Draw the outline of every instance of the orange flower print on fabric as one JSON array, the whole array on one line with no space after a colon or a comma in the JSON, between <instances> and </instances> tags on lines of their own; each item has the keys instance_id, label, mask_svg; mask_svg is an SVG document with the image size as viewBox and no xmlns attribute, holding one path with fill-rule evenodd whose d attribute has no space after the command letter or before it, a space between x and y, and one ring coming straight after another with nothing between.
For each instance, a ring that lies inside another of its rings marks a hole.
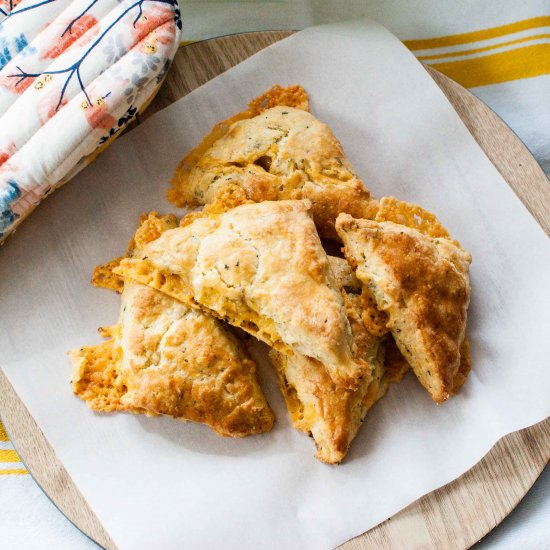
<instances>
[{"instance_id":1,"label":"orange flower print on fabric","mask_svg":"<svg viewBox=\"0 0 550 550\"><path fill-rule=\"evenodd\" d=\"M41 94L37 104L37 113L40 126L42 126L60 110L67 102L67 97L61 97L62 85L53 82L54 78L51 74L46 74L40 76L34 83L33 88Z\"/></svg>"},{"instance_id":2,"label":"orange flower print on fabric","mask_svg":"<svg viewBox=\"0 0 550 550\"><path fill-rule=\"evenodd\" d=\"M116 123L116 119L107 112L107 104L105 100L107 96L97 97L90 96L91 106L87 100L83 100L80 105L88 122L92 128L101 128L107 130L114 126Z\"/></svg>"},{"instance_id":3,"label":"orange flower print on fabric","mask_svg":"<svg viewBox=\"0 0 550 550\"><path fill-rule=\"evenodd\" d=\"M13 93L21 94L34 82L35 78L31 77L24 78L16 77L4 76L0 76L0 87Z\"/></svg>"},{"instance_id":4,"label":"orange flower print on fabric","mask_svg":"<svg viewBox=\"0 0 550 550\"><path fill-rule=\"evenodd\" d=\"M61 26L67 30L48 48L44 49L40 59L53 59L59 56L73 44L82 45L90 41L94 35L96 35L99 29L97 19L90 15L85 15L76 20L72 25L68 22L64 22ZM86 32L96 26L96 32Z\"/></svg>"},{"instance_id":5,"label":"orange flower print on fabric","mask_svg":"<svg viewBox=\"0 0 550 550\"><path fill-rule=\"evenodd\" d=\"M131 28L135 43L140 41L161 25L169 21L173 21L174 17L174 13L172 8L166 5L152 5L148 7L147 12L141 15L141 16L135 23L131 23Z\"/></svg>"},{"instance_id":6,"label":"orange flower print on fabric","mask_svg":"<svg viewBox=\"0 0 550 550\"><path fill-rule=\"evenodd\" d=\"M2 166L11 156L15 151L16 149L15 143L11 142L9 145L6 149L2 150L0 150L0 166Z\"/></svg>"},{"instance_id":7,"label":"orange flower print on fabric","mask_svg":"<svg viewBox=\"0 0 550 550\"><path fill-rule=\"evenodd\" d=\"M10 13L22 0L12 0L10 3L10 0L0 0L0 8L2 8L6 13Z\"/></svg>"},{"instance_id":8,"label":"orange flower print on fabric","mask_svg":"<svg viewBox=\"0 0 550 550\"><path fill-rule=\"evenodd\" d=\"M169 44L173 41L174 27L174 21L170 21L156 28L150 33L146 37L138 46L139 51L148 54L153 54L157 52L159 44Z\"/></svg>"},{"instance_id":9,"label":"orange flower print on fabric","mask_svg":"<svg viewBox=\"0 0 550 550\"><path fill-rule=\"evenodd\" d=\"M37 107L37 113L40 125L42 126L51 118L68 102L65 96L59 104L59 100L61 91L61 85L56 85L47 90L43 97L39 101Z\"/></svg>"}]
</instances>

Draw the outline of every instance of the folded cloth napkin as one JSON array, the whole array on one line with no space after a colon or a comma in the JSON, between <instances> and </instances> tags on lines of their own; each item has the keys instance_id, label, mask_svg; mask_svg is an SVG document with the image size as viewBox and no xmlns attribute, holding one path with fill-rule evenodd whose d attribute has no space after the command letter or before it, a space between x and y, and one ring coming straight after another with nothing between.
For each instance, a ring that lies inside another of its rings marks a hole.
<instances>
[{"instance_id":1,"label":"folded cloth napkin","mask_svg":"<svg viewBox=\"0 0 550 550\"><path fill-rule=\"evenodd\" d=\"M180 42L181 22L176 0L53 0L46 1L0 2L0 241L20 223L45 196L68 180L88 163L119 134L122 128L147 106L163 79Z\"/></svg>"},{"instance_id":2,"label":"folded cloth napkin","mask_svg":"<svg viewBox=\"0 0 550 550\"><path fill-rule=\"evenodd\" d=\"M237 32L277 29L299 29L310 25L364 16L374 17L402 39L417 57L470 89L504 119L526 144L550 176L550 111L547 107L550 90L550 8L547 0L493 0L481 3L471 0L456 2L449 0L419 0L412 9L399 0L347 0L344 9L340 0L211 1L203 0L183 0L182 9L185 17L183 38L190 41ZM0 540L4 542L2 548L88 548L94 545L70 524L40 492L15 453L0 423ZM0 31L0 67L4 66L29 44L26 36L37 32L37 28L18 27L20 34L14 33L8 41ZM9 1L0 0L0 22L4 13L33 4L39 4L38 0ZM110 0L90 0L80 1L54 0L68 9L76 4L106 11L102 5ZM531 533L532 542L542 540L546 523L534 521L531 529L521 531ZM118 47L117 38L105 40L105 55L114 55ZM0 90L0 116L11 97ZM514 542L501 535L498 548L514 548ZM41 2L47 13L57 13L48 3ZM547 491L546 501L538 505L548 507L550 502ZM112 131L105 129L101 136L107 136ZM0 193L0 209L5 204ZM73 96L78 92L73 83ZM133 85L138 87L139 75ZM0 123L0 135L5 131ZM528 520L521 516L522 525ZM528 541L524 539L524 546L529 547ZM73 6L72 13L80 13ZM7 214L0 212L0 219ZM119 126L113 126L115 134Z\"/></svg>"}]
</instances>

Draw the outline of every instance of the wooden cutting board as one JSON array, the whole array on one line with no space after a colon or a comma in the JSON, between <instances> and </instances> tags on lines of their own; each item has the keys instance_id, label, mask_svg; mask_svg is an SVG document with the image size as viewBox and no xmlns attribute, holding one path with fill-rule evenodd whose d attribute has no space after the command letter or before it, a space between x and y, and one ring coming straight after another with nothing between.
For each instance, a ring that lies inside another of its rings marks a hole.
<instances>
[{"instance_id":1,"label":"wooden cutting board","mask_svg":"<svg viewBox=\"0 0 550 550\"><path fill-rule=\"evenodd\" d=\"M550 458L550 418L532 427L506 436L474 467L458 479L421 499L366 533L341 546L347 550L390 548L422 549L431 548L467 548L479 540L505 518L523 497L542 471ZM448 98L473 136L502 175L546 232L550 236L550 183L539 166L515 134L486 106L467 91L441 74L427 67L428 72ZM82 531L109 550L116 547L70 478L36 424L0 369L0 414L16 448L32 475L62 512ZM180 49L165 83L146 113L138 123L263 48L291 34L287 32L261 32L230 36L189 45Z\"/></svg>"}]
</instances>

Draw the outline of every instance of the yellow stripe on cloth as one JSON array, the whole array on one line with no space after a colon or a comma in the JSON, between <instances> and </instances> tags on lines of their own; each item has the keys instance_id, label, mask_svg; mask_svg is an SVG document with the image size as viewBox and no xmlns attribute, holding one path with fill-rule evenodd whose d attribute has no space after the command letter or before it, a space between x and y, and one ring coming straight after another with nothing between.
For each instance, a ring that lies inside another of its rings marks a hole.
<instances>
[{"instance_id":1,"label":"yellow stripe on cloth","mask_svg":"<svg viewBox=\"0 0 550 550\"><path fill-rule=\"evenodd\" d=\"M1 420L0 421L0 442L7 442L9 439L6 432Z\"/></svg>"},{"instance_id":2,"label":"yellow stripe on cloth","mask_svg":"<svg viewBox=\"0 0 550 550\"><path fill-rule=\"evenodd\" d=\"M468 88L500 83L520 79L534 77L550 73L550 44L538 44L499 53L459 61L436 63L429 65L454 80L463 86Z\"/></svg>"},{"instance_id":3,"label":"yellow stripe on cloth","mask_svg":"<svg viewBox=\"0 0 550 550\"><path fill-rule=\"evenodd\" d=\"M474 54L501 48L503 47L540 39L550 38L550 34L540 34L514 40L488 46L478 48L463 50L447 53L443 53L431 55L425 55L417 56L417 60L423 61L448 58L463 56Z\"/></svg>"},{"instance_id":4,"label":"yellow stripe on cloth","mask_svg":"<svg viewBox=\"0 0 550 550\"><path fill-rule=\"evenodd\" d=\"M15 468L12 466L20 464L20 459L16 451L12 449L0 449L0 476L5 475L24 475L29 473L25 468ZM5 429L0 419L0 442L5 443L10 442ZM3 468L2 463L9 467Z\"/></svg>"},{"instance_id":5,"label":"yellow stripe on cloth","mask_svg":"<svg viewBox=\"0 0 550 550\"><path fill-rule=\"evenodd\" d=\"M550 16L540 16L533 18L524 20L496 27L470 32L426 39L409 40L403 42L412 51L429 49L445 47L470 43L499 37L518 32L540 27L550 26Z\"/></svg>"},{"instance_id":6,"label":"yellow stripe on cloth","mask_svg":"<svg viewBox=\"0 0 550 550\"><path fill-rule=\"evenodd\" d=\"M8 462L12 463L21 461L16 451L14 450L8 449L6 450L0 450L0 462Z\"/></svg>"}]
</instances>

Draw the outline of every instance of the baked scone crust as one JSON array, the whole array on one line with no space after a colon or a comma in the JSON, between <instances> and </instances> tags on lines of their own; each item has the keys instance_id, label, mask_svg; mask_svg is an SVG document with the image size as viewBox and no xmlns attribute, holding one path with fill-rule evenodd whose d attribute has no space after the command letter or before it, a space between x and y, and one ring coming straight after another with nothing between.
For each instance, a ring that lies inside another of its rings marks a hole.
<instances>
[{"instance_id":1,"label":"baked scone crust","mask_svg":"<svg viewBox=\"0 0 550 550\"><path fill-rule=\"evenodd\" d=\"M448 231L434 214L426 210L419 205L399 200L392 196L386 196L378 200L378 210L373 220L378 222L389 221L412 228L427 236L437 238L442 237L450 240L459 247L459 242L452 239ZM363 318L369 326L369 330L375 334L383 334L387 327L387 315L382 311L375 312L375 301L369 290L364 287L363 292L364 305ZM470 361L470 349L466 335L460 349L460 365L452 384L452 394L457 393L466 380L471 368ZM402 358L400 351L398 355Z\"/></svg>"},{"instance_id":2,"label":"baked scone crust","mask_svg":"<svg viewBox=\"0 0 550 550\"><path fill-rule=\"evenodd\" d=\"M310 201L278 201L246 204L221 213L206 213L201 217L196 217L187 225L168 231L145 247L139 257L123 259L115 273L148 285L192 306L200 309L245 330L279 351L299 353L316 359L325 364L334 383L343 387L356 388L365 370L353 359L353 340L340 292L336 284L310 214Z\"/></svg>"},{"instance_id":3,"label":"baked scone crust","mask_svg":"<svg viewBox=\"0 0 550 550\"><path fill-rule=\"evenodd\" d=\"M445 401L456 386L455 379L461 364L461 350L465 337L467 313L470 297L469 268L471 256L450 239L431 237L411 228L391 222L378 222L356 219L343 213L337 219L336 228L345 246L345 256L355 269L357 278L363 282L375 298L378 308L388 314L388 325L400 350L411 365L417 377L437 403Z\"/></svg>"},{"instance_id":4,"label":"baked scone crust","mask_svg":"<svg viewBox=\"0 0 550 550\"><path fill-rule=\"evenodd\" d=\"M328 126L303 109L286 106L276 106L263 111L259 115L252 117L236 115L237 119L219 135L215 132L204 140L197 148L187 155L178 168L172 182L173 187L168 197L180 206L194 206L213 202L219 189L228 186L238 186L245 191L247 198L256 202L289 199L297 200L307 198L312 201L312 214L321 235L335 238L334 222L339 212L347 212L357 217L372 217L376 213L377 203L371 199L370 193L354 172L344 153L343 148Z\"/></svg>"}]
</instances>

